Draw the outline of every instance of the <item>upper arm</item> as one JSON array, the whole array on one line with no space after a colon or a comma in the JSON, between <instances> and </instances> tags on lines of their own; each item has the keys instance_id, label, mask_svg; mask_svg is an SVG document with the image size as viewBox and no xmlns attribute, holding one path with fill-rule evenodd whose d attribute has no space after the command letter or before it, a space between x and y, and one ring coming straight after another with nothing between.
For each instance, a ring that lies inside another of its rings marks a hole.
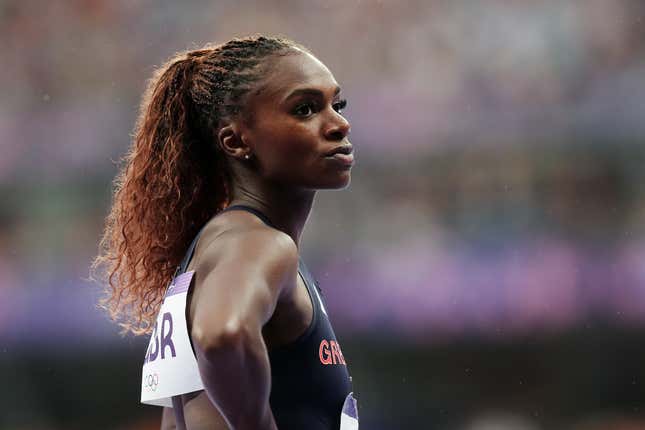
<instances>
[{"instance_id":1,"label":"upper arm","mask_svg":"<svg viewBox=\"0 0 645 430\"><path fill-rule=\"evenodd\" d=\"M262 227L222 234L199 255L195 265L196 279L192 298L193 308L191 336L203 348L250 330L260 330L272 315L278 301L283 294L295 285L298 263L298 253L296 245L288 235L277 230Z\"/></svg>"}]
</instances>

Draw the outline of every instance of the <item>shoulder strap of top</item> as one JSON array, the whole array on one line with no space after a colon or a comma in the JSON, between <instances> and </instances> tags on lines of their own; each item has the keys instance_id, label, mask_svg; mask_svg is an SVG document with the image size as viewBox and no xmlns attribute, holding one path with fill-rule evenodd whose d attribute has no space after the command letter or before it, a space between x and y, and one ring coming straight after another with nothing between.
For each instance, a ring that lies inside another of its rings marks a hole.
<instances>
[{"instance_id":1,"label":"shoulder strap of top","mask_svg":"<svg viewBox=\"0 0 645 430\"><path fill-rule=\"evenodd\" d=\"M299 270L300 272L306 280L306 284L310 285L311 287L312 288L316 288L319 292L323 292L322 291L316 280L304 262L300 257L299 260Z\"/></svg>"},{"instance_id":2,"label":"shoulder strap of top","mask_svg":"<svg viewBox=\"0 0 645 430\"><path fill-rule=\"evenodd\" d=\"M180 274L185 272L190 261L193 255L199 238L205 226L205 224L199 231L191 243L185 255L177 269L173 277L174 278ZM263 213L256 209L245 205L234 205L226 208L219 212L216 216L224 212L232 210L244 210L248 212L252 213L262 220L265 224L273 228L276 228L270 221Z\"/></svg>"},{"instance_id":3,"label":"shoulder strap of top","mask_svg":"<svg viewBox=\"0 0 645 430\"><path fill-rule=\"evenodd\" d=\"M205 226L200 229L200 230L195 237L191 243L185 255L177 269L174 276L175 277L185 272L190 261L194 253L195 248L199 238Z\"/></svg>"},{"instance_id":4,"label":"shoulder strap of top","mask_svg":"<svg viewBox=\"0 0 645 430\"><path fill-rule=\"evenodd\" d=\"M243 205L233 205L235 206L230 206L226 208L221 212L232 210L243 210L251 213L255 215L263 221L267 225L273 228L277 228L271 222L265 214L256 209L249 206Z\"/></svg>"}]
</instances>

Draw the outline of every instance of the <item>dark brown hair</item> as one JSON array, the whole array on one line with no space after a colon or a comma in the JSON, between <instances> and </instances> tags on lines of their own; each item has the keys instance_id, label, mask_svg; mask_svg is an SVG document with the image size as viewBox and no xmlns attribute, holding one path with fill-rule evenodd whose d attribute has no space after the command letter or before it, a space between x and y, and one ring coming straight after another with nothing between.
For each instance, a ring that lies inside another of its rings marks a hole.
<instances>
[{"instance_id":1,"label":"dark brown hair","mask_svg":"<svg viewBox=\"0 0 645 430\"><path fill-rule=\"evenodd\" d=\"M143 97L132 143L114 182L113 201L100 244L99 253L92 265L92 278L105 284L106 295L99 303L126 332L141 334L151 331L166 287L189 244L200 228L229 203L230 176L226 160L216 141L216 134L222 120L243 112L244 97L265 72L267 61L277 55L283 55L307 49L288 39L254 36L177 54L155 72Z\"/></svg>"}]
</instances>

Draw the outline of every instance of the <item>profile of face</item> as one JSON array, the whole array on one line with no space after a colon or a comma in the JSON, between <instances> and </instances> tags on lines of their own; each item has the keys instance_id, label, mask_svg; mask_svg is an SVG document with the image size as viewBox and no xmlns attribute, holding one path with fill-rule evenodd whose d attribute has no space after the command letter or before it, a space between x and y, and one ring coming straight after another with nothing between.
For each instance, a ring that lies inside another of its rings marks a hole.
<instances>
[{"instance_id":1,"label":"profile of face","mask_svg":"<svg viewBox=\"0 0 645 430\"><path fill-rule=\"evenodd\" d=\"M286 186L305 189L337 189L346 187L350 182L350 173L354 160L353 149L348 139L351 124L340 114L347 103L340 95L340 88L332 74L325 65L309 53L298 51L271 60L266 75L258 84L258 88L250 94L244 114L249 119L238 124L237 135L243 145L251 151L258 173L263 179Z\"/></svg>"}]
</instances>

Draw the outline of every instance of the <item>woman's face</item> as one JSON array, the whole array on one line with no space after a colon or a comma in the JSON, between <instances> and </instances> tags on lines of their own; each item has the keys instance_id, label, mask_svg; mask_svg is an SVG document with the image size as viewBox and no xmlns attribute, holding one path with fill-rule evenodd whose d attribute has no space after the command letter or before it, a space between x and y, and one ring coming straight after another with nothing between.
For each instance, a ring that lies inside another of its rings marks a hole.
<instances>
[{"instance_id":1,"label":"woman's face","mask_svg":"<svg viewBox=\"0 0 645 430\"><path fill-rule=\"evenodd\" d=\"M353 162L353 152L347 136L350 130L350 123L340 114L346 102L341 98L339 86L330 71L317 59L308 53L298 52L272 60L266 77L261 81L258 89L250 95L245 116L250 120L244 121L241 130L242 140L250 147L262 177L280 184L309 189L334 189L346 187L350 181L350 173ZM342 146L341 154L328 155Z\"/></svg>"}]
</instances>

